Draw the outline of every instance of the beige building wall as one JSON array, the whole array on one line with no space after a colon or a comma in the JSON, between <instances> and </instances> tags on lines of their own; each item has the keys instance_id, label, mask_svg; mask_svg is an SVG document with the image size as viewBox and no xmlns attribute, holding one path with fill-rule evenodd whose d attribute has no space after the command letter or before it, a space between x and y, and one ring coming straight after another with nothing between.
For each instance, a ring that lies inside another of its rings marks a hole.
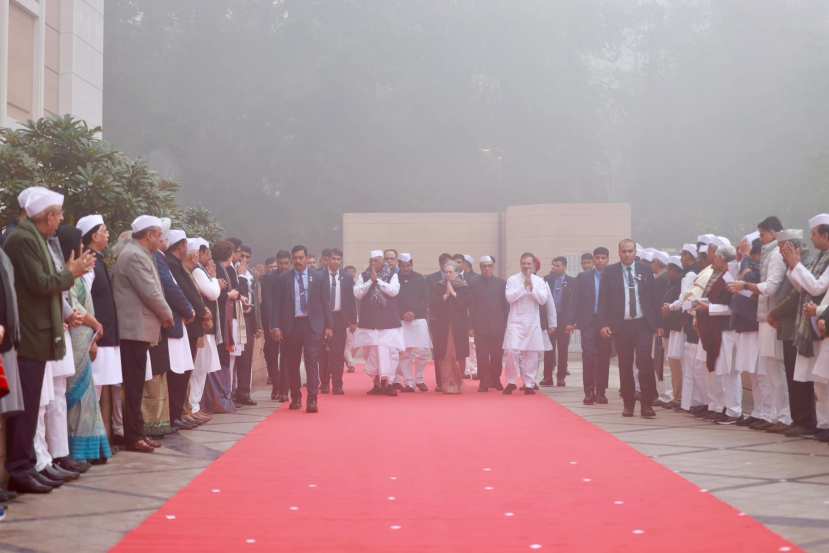
<instances>
[{"instance_id":1,"label":"beige building wall","mask_svg":"<svg viewBox=\"0 0 829 553\"><path fill-rule=\"evenodd\" d=\"M102 125L103 100L103 0L0 0L0 126L12 127L29 119L36 119L45 115L71 114L86 121L91 127Z\"/></svg>"},{"instance_id":2,"label":"beige building wall","mask_svg":"<svg viewBox=\"0 0 829 553\"><path fill-rule=\"evenodd\" d=\"M631 234L631 212L628 204L614 203L595 204L546 204L508 207L504 213L349 213L343 215L343 244L345 261L361 270L365 268L369 251L373 249L392 248L413 253L417 270L423 274L437 271L437 257L441 252L470 254L477 259L483 255L494 255L497 261L498 273L505 276L518 271L521 252L530 251L542 260L542 273L547 274L552 257L560 255L568 257L570 273L578 273L580 255L600 245L610 248L612 260L616 257L616 243Z\"/></svg>"},{"instance_id":3,"label":"beige building wall","mask_svg":"<svg viewBox=\"0 0 829 553\"><path fill-rule=\"evenodd\" d=\"M629 204L617 203L593 203L589 204L545 204L508 207L504 215L504 248L506 269L508 274L520 271L520 255L524 252L531 252L541 259L543 275L547 273L553 256L564 256L568 258L568 272L575 274L580 271L579 262L581 254L592 251L596 246L607 246L611 253L611 261L617 258L617 244L620 240L631 236L631 213Z\"/></svg>"},{"instance_id":4,"label":"beige building wall","mask_svg":"<svg viewBox=\"0 0 829 553\"><path fill-rule=\"evenodd\" d=\"M485 255L499 255L500 229L500 215L496 213L345 213L343 217L343 248L345 264L355 265L360 272L367 267L369 252L374 249L394 248L401 252L408 252L413 255L416 271L426 274L438 271L438 257L441 252L470 254L476 258Z\"/></svg>"}]
</instances>

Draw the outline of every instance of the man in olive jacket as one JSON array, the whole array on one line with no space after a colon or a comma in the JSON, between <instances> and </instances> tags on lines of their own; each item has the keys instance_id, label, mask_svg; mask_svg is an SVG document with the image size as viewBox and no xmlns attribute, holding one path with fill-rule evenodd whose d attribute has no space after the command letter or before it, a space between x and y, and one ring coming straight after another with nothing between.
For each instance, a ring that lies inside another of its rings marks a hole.
<instances>
[{"instance_id":1,"label":"man in olive jacket","mask_svg":"<svg viewBox=\"0 0 829 553\"><path fill-rule=\"evenodd\" d=\"M14 267L16 291L21 329L21 338L18 350L18 361L25 411L8 419L6 433L7 448L6 457L6 468L10 476L10 488L23 493L48 493L52 488L49 482L43 481L35 469L36 458L33 446L46 361L63 359L66 350L62 305L62 292L71 288L75 279L92 269L95 258L91 252L85 252L80 258L70 257L63 270L57 271L46 241L55 234L63 219L63 195L45 190L31 193L24 204L28 219L23 219L5 241L5 250Z\"/></svg>"}]
</instances>

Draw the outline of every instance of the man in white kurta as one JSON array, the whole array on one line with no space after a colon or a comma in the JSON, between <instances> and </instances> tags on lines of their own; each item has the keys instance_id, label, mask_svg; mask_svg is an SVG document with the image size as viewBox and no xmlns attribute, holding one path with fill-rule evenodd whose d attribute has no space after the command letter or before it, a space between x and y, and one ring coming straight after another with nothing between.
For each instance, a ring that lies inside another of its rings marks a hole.
<instances>
[{"instance_id":1,"label":"man in white kurta","mask_svg":"<svg viewBox=\"0 0 829 553\"><path fill-rule=\"evenodd\" d=\"M414 271L414 262L411 253L400 253L398 260L400 291L397 297L398 307L400 313L405 350L400 353L396 374L395 386L402 392L427 391L424 374L426 365L429 361L432 345L427 319L430 290L429 285L424 276Z\"/></svg>"},{"instance_id":2,"label":"man in white kurta","mask_svg":"<svg viewBox=\"0 0 829 553\"><path fill-rule=\"evenodd\" d=\"M761 282L756 284L736 281L728 286L734 294L747 289L759 295L757 308L759 352L756 380L758 391L754 396L755 401L759 398L764 407L762 412L753 415L761 420L748 426L757 429L766 429L778 423L789 426L792 422L790 410L785 368L783 361L783 344L778 338L777 330L768 322L768 315L777 304L777 295L786 273L786 266L778 246L777 233L783 230L779 220L775 217L769 217L757 225L762 245L761 272Z\"/></svg>"},{"instance_id":3,"label":"man in white kurta","mask_svg":"<svg viewBox=\"0 0 829 553\"><path fill-rule=\"evenodd\" d=\"M816 250L807 267L801 261L799 252L789 244L784 244L782 250L788 267L787 276L794 287L801 292L801 303L805 312L797 318L798 323L803 317L810 328L795 328L795 345L798 349L795 365L794 378L797 382L813 382L817 428L816 438L822 441L829 441L829 381L817 368L816 362L821 348L821 342L817 332L817 310L816 301L823 303L824 296L829 289L829 267L827 263L829 250L829 214L820 214L809 220L812 242ZM809 342L810 336L814 340Z\"/></svg>"},{"instance_id":4,"label":"man in white kurta","mask_svg":"<svg viewBox=\"0 0 829 553\"><path fill-rule=\"evenodd\" d=\"M352 345L356 355L363 354L366 360L366 372L374 381L374 386L369 393L394 396L398 393L392 385L400 354L405 348L396 298L400 290L399 280L394 268L384 262L383 250L373 250L370 255L370 269L359 276L354 286L354 295L359 304L359 321Z\"/></svg>"},{"instance_id":5,"label":"man in white kurta","mask_svg":"<svg viewBox=\"0 0 829 553\"><path fill-rule=\"evenodd\" d=\"M509 395L516 389L517 380L520 373L527 394L534 394L537 386L536 376L545 345L540 316L540 308L546 305L550 298L549 287L543 279L533 273L535 266L535 257L531 254L523 254L521 260L521 272L513 275L507 281L505 295L510 308L503 345L507 383L503 393Z\"/></svg>"}]
</instances>

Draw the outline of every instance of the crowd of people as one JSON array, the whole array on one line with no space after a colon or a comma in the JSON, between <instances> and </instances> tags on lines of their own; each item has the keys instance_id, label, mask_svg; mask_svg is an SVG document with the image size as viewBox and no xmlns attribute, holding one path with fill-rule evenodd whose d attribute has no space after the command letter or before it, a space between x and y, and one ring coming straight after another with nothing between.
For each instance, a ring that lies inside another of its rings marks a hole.
<instances>
[{"instance_id":1,"label":"crowd of people","mask_svg":"<svg viewBox=\"0 0 829 553\"><path fill-rule=\"evenodd\" d=\"M64 225L61 194L33 186L19 194L20 218L5 230L0 255L0 413L5 413L9 491L0 490L0 502L18 493L47 493L110 458L117 448L152 454L166 434L198 427L214 415L257 403L251 397L254 344L262 336L272 399L309 413L319 412L319 394L344 394L343 373L362 359L372 384L369 395L429 392L424 370L433 359L437 392L459 395L465 378L477 378L479 392L535 394L540 386L565 386L571 334L580 332L585 405L607 404L610 358L617 355L624 417L633 416L638 401L642 418L656 417L654 406L682 411L719 424L730 424L829 441L829 342L825 341L829 282L829 214L809 220L811 249L801 230L785 229L776 217L767 217L735 247L724 237L705 233L673 255L624 240L618 244L619 263L611 264L606 246L584 254L579 276L569 276L566 257L553 258L550 273L541 277L541 261L529 251L520 257L520 271L506 279L496 276L493 256L476 259L464 254L440 254L438 271L427 275L416 272L414 255L392 249L370 251L365 271L344 265L341 249L325 249L318 260L301 244L253 266L251 249L235 238L210 243L172 227L170 219L141 214L113 244L102 216L84 215L74 226ZM743 412L742 374L751 378L752 411ZM112 409L102 410L102 393L106 392Z\"/></svg>"}]
</instances>

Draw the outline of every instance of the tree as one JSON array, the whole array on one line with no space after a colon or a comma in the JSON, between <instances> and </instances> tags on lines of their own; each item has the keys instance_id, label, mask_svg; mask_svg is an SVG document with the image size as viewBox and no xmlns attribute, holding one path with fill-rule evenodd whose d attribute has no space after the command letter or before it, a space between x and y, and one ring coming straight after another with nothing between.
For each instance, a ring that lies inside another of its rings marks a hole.
<instances>
[{"instance_id":1,"label":"tree","mask_svg":"<svg viewBox=\"0 0 829 553\"><path fill-rule=\"evenodd\" d=\"M160 177L141 159L132 160L99 138L100 128L90 128L85 122L68 115L61 117L50 117L28 122L18 129L0 128L0 165L4 170L0 175L0 220L10 222L16 218L19 210L17 196L22 189L34 185L41 185L65 195L64 210L66 223L73 224L82 216L100 212L115 236L129 227L134 218L141 214L169 216L188 232L203 231L210 233L210 239L216 239L221 229L207 210L190 208L180 211L175 199L179 188L177 183Z\"/></svg>"}]
</instances>

